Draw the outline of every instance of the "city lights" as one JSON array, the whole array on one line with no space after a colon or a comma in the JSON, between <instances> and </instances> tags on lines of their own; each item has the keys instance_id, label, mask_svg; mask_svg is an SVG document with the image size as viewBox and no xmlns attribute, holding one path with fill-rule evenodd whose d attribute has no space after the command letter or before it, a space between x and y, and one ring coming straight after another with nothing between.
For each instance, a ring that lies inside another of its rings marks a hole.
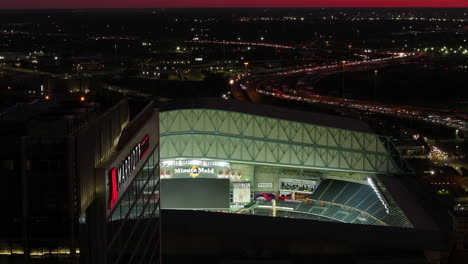
<instances>
[{"instance_id":1,"label":"city lights","mask_svg":"<svg viewBox=\"0 0 468 264\"><path fill-rule=\"evenodd\" d=\"M387 1L385 5L408 5L412 8L370 8L361 0L358 8L351 8L357 0L338 0L351 7L343 8L314 1L290 2L264 1L254 8L231 8L242 3L217 1L216 7L196 8L200 1L155 1L151 7L131 8L135 1L82 1L70 10L64 7L74 1L24 0L20 8L29 8L27 2L35 4L29 9L14 9L19 4L10 0L0 16L0 122L3 140L0 166L8 178L0 187L0 192L8 199L2 204L2 229L8 238L0 241L0 254L5 263L31 263L168 262L216 262L237 258L267 261L279 258L286 263L301 259L323 259L323 244L331 262L345 259L350 263L391 261L444 263L458 258L466 247L464 223L468 209L468 67L468 10L447 7L457 0ZM419 3L430 5L437 2L448 8L416 8ZM191 239L186 243L179 243L183 237ZM297 244L301 250L288 250ZM86 5L101 5L98 10ZM302 7L317 4L325 7Z\"/></svg>"}]
</instances>

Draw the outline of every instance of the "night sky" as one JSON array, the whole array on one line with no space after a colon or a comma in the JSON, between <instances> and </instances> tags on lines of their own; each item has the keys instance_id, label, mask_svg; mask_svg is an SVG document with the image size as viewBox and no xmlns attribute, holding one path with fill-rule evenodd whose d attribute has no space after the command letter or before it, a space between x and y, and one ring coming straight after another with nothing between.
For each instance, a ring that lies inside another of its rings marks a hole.
<instances>
[{"instance_id":1,"label":"night sky","mask_svg":"<svg viewBox=\"0 0 468 264\"><path fill-rule=\"evenodd\" d=\"M168 7L468 7L468 0L0 0L0 8L82 8L123 8Z\"/></svg>"}]
</instances>

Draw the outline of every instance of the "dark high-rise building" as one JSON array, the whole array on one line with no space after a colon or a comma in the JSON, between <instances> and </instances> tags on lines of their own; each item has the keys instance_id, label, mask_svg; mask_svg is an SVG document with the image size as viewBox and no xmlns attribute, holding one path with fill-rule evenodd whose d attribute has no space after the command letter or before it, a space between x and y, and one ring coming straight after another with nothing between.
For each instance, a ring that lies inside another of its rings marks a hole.
<instances>
[{"instance_id":1,"label":"dark high-rise building","mask_svg":"<svg viewBox=\"0 0 468 264\"><path fill-rule=\"evenodd\" d=\"M0 129L2 149L0 156L0 174L4 182L0 186L2 200L0 222L0 257L8 263L79 263L103 263L108 260L135 259L129 252L128 242L133 246L144 240L146 246L153 240L156 249L159 241L158 175L157 170L159 158L158 137L158 114L151 103L134 118L130 120L128 100L123 100L105 109L97 103L62 99L38 101L28 104L20 104L10 108L0 114ZM153 249L144 252L136 251L139 259L158 258L158 250ZM150 224L155 224L150 232L145 230ZM132 235L139 233L138 239Z\"/></svg>"}]
</instances>

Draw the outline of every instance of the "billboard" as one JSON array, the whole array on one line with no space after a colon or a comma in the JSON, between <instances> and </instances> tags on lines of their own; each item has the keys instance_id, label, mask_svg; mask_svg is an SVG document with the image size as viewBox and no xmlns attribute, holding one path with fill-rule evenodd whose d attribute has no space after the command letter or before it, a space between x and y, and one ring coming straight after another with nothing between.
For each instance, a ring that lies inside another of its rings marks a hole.
<instances>
[{"instance_id":1,"label":"billboard","mask_svg":"<svg viewBox=\"0 0 468 264\"><path fill-rule=\"evenodd\" d=\"M175 159L173 160L165 160L161 161L161 170L160 174L161 178L185 178L189 177L194 178L230 178L225 176L225 173L231 171L229 162L214 160L207 160L185 159ZM241 176L238 172L236 175Z\"/></svg>"},{"instance_id":2,"label":"billboard","mask_svg":"<svg viewBox=\"0 0 468 264\"><path fill-rule=\"evenodd\" d=\"M264 183L262 182L258 182L258 183L257 187L260 188L273 188L273 183L269 182Z\"/></svg>"},{"instance_id":3,"label":"billboard","mask_svg":"<svg viewBox=\"0 0 468 264\"><path fill-rule=\"evenodd\" d=\"M120 190L129 179L134 176L134 171L140 161L144 159L146 155L149 150L150 144L150 136L147 134L141 141L141 142L135 145L132 150L127 156L124 160L122 160L119 166L115 168L111 168L109 171L109 176L108 181L110 193L109 198L109 209L113 209L115 204L118 200Z\"/></svg>"},{"instance_id":4,"label":"billboard","mask_svg":"<svg viewBox=\"0 0 468 264\"><path fill-rule=\"evenodd\" d=\"M241 183L233 183L233 202L236 203L250 203L251 199L251 187L249 182L245 182Z\"/></svg>"},{"instance_id":5,"label":"billboard","mask_svg":"<svg viewBox=\"0 0 468 264\"><path fill-rule=\"evenodd\" d=\"M320 180L316 180L288 179L280 179L280 192L283 194L288 194L293 192L295 193L312 194L317 188L320 182Z\"/></svg>"},{"instance_id":6,"label":"billboard","mask_svg":"<svg viewBox=\"0 0 468 264\"><path fill-rule=\"evenodd\" d=\"M229 179L201 178L171 178L169 179L161 179L160 194L161 208L164 209L225 209L229 208L230 198Z\"/></svg>"}]
</instances>

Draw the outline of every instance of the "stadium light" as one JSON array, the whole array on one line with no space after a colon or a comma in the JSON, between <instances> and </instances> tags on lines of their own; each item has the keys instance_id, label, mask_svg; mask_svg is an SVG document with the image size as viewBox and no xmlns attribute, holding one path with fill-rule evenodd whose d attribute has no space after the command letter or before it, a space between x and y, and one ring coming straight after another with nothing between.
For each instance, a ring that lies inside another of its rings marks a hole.
<instances>
[{"instance_id":1,"label":"stadium light","mask_svg":"<svg viewBox=\"0 0 468 264\"><path fill-rule=\"evenodd\" d=\"M367 179L367 180L369 184L372 188L376 194L380 201L384 207L387 214L389 214L390 210L390 209L386 201L382 195L373 181L369 176Z\"/></svg>"}]
</instances>

